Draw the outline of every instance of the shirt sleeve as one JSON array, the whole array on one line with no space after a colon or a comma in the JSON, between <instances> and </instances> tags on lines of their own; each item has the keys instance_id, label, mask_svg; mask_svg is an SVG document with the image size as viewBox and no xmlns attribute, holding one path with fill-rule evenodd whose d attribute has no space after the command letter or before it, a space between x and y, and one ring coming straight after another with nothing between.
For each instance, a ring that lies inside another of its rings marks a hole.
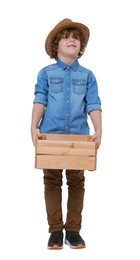
<instances>
[{"instance_id":1,"label":"shirt sleeve","mask_svg":"<svg viewBox=\"0 0 140 260\"><path fill-rule=\"evenodd\" d=\"M35 89L34 93L35 97L33 103L40 103L45 105L46 106L47 106L48 100L48 85L47 74L45 70L46 69L41 69L43 70L40 70L37 76L37 83L35 85Z\"/></svg>"},{"instance_id":2,"label":"shirt sleeve","mask_svg":"<svg viewBox=\"0 0 140 260\"><path fill-rule=\"evenodd\" d=\"M101 106L101 102L100 98L98 94L98 86L97 81L94 74L91 71L88 77L87 93L86 96L86 109L87 113L89 113L93 110L102 110Z\"/></svg>"}]
</instances>

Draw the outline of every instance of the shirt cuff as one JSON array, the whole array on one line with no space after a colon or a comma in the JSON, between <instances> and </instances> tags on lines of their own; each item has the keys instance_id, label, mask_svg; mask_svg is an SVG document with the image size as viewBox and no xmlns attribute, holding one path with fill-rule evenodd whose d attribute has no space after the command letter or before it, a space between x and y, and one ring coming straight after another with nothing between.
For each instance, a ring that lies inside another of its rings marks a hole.
<instances>
[{"instance_id":1,"label":"shirt cuff","mask_svg":"<svg viewBox=\"0 0 140 260\"><path fill-rule=\"evenodd\" d=\"M86 109L88 114L92 111L95 110L102 110L101 107L101 105L99 104L96 104L92 105L88 105Z\"/></svg>"}]
</instances>

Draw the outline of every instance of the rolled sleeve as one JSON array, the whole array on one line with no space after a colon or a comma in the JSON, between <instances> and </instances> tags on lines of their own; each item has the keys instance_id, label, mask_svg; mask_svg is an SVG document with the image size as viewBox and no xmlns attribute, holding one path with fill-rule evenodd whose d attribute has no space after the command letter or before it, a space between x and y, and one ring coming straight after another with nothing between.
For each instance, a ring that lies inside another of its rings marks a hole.
<instances>
[{"instance_id":1,"label":"rolled sleeve","mask_svg":"<svg viewBox=\"0 0 140 260\"><path fill-rule=\"evenodd\" d=\"M48 87L47 72L46 74L45 69L42 69L38 74L37 78L37 82L35 86L35 91L34 93L35 97L33 101L33 103L41 103L45 105L46 106L47 106L48 100Z\"/></svg>"},{"instance_id":2,"label":"rolled sleeve","mask_svg":"<svg viewBox=\"0 0 140 260\"><path fill-rule=\"evenodd\" d=\"M100 98L98 94L98 87L96 79L93 73L91 72L90 72L88 80L88 85L86 99L86 110L88 114L93 110L102 110L101 106L101 102Z\"/></svg>"}]
</instances>

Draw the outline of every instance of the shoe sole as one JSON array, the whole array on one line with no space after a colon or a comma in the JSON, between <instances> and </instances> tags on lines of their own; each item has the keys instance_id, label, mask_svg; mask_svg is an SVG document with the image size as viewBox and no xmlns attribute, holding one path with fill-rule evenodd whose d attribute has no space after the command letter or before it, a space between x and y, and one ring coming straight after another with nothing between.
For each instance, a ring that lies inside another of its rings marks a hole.
<instances>
[{"instance_id":1,"label":"shoe sole","mask_svg":"<svg viewBox=\"0 0 140 260\"><path fill-rule=\"evenodd\" d=\"M53 250L58 250L63 249L63 246L54 245L51 247L48 246L48 249Z\"/></svg>"},{"instance_id":2,"label":"shoe sole","mask_svg":"<svg viewBox=\"0 0 140 260\"><path fill-rule=\"evenodd\" d=\"M65 239L65 244L67 245L72 249L81 249L87 247L83 244L79 244L75 246L71 245L69 241Z\"/></svg>"}]
</instances>

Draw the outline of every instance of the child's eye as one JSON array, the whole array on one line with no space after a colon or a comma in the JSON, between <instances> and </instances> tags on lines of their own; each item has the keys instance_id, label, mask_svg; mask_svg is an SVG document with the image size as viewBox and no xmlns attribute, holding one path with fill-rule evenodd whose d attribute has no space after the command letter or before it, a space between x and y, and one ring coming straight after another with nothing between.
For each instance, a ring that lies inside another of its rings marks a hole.
<instances>
[{"instance_id":1,"label":"child's eye","mask_svg":"<svg viewBox=\"0 0 140 260\"><path fill-rule=\"evenodd\" d=\"M79 36L75 36L72 38L79 40L80 39Z\"/></svg>"}]
</instances>

